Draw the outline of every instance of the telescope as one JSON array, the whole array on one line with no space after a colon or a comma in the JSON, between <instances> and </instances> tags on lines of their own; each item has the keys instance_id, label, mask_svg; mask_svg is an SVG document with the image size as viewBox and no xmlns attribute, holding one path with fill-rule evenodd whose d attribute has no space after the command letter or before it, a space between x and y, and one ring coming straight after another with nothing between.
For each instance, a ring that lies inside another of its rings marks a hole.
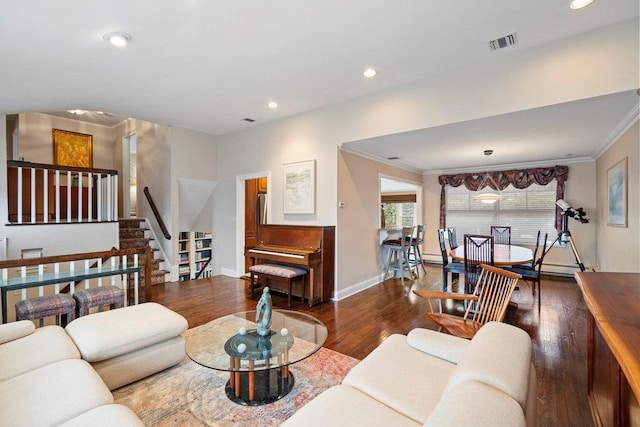
<instances>
[{"instance_id":1,"label":"telescope","mask_svg":"<svg viewBox=\"0 0 640 427\"><path fill-rule=\"evenodd\" d=\"M564 214L577 220L582 223L588 223L589 221L582 207L575 209L570 206L567 202L562 199L558 199L556 203L558 207L562 208L563 214Z\"/></svg>"},{"instance_id":2,"label":"telescope","mask_svg":"<svg viewBox=\"0 0 640 427\"><path fill-rule=\"evenodd\" d=\"M571 207L567 202L560 198L556 203L558 207L562 210L562 218L561 227L556 238L547 249L545 255L558 240L562 244L569 243L573 252L576 262L576 263L581 271L585 271L585 267L580 258L568 227L568 217L572 217L582 223L588 223L589 221L582 207L576 209Z\"/></svg>"}]
</instances>

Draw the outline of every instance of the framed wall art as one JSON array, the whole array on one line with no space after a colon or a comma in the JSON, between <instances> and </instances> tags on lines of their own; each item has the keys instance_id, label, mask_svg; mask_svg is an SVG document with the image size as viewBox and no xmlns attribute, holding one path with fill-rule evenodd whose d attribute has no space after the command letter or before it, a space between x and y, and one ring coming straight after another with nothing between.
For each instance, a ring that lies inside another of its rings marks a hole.
<instances>
[{"instance_id":1,"label":"framed wall art","mask_svg":"<svg viewBox=\"0 0 640 427\"><path fill-rule=\"evenodd\" d=\"M608 169L607 173L608 209L607 215L608 215L607 223L611 226L622 227L627 227L627 205L628 201L627 196L627 157L620 161Z\"/></svg>"},{"instance_id":2,"label":"framed wall art","mask_svg":"<svg viewBox=\"0 0 640 427\"><path fill-rule=\"evenodd\" d=\"M284 164L284 214L315 214L315 160Z\"/></svg>"},{"instance_id":3,"label":"framed wall art","mask_svg":"<svg viewBox=\"0 0 640 427\"><path fill-rule=\"evenodd\" d=\"M54 160L54 164L62 166L71 166L87 168L93 167L92 158L92 135L79 133L57 129L53 129Z\"/></svg>"}]
</instances>

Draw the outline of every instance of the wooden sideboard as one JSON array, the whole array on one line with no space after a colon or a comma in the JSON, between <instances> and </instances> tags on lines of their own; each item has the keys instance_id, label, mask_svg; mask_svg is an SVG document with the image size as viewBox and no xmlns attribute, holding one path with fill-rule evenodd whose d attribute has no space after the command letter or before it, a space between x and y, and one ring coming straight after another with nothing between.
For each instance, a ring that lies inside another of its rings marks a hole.
<instances>
[{"instance_id":1,"label":"wooden sideboard","mask_svg":"<svg viewBox=\"0 0 640 427\"><path fill-rule=\"evenodd\" d=\"M584 298L589 310L588 353L587 365L588 373L588 396L595 424L599 426L640 426L640 273L578 272L575 278L581 287Z\"/></svg>"}]
</instances>

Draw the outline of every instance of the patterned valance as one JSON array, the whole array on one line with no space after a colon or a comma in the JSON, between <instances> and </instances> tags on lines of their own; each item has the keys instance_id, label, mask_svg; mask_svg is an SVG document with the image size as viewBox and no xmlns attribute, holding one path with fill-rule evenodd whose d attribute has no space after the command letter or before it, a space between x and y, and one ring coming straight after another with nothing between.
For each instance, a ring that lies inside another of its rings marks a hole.
<instances>
[{"instance_id":1,"label":"patterned valance","mask_svg":"<svg viewBox=\"0 0 640 427\"><path fill-rule=\"evenodd\" d=\"M545 168L537 168L487 172L477 173L470 173L451 175L441 175L437 178L441 186L450 185L454 188L464 184L467 189L471 191L480 191L484 186L480 187L485 175L490 175L499 188L494 188L488 180L489 186L495 190L503 190L511 184L514 188L521 189L525 189L532 184L546 185L556 178L558 183L564 184L568 177L568 166L556 166Z\"/></svg>"},{"instance_id":2,"label":"patterned valance","mask_svg":"<svg viewBox=\"0 0 640 427\"><path fill-rule=\"evenodd\" d=\"M467 173L452 175L441 175L437 178L441 186L440 221L440 228L446 227L446 207L445 186L449 185L453 187L457 187L463 185L470 191L479 191L487 185L493 189L502 191L510 185L518 189L525 189L533 184L546 185L555 179L557 184L556 200L564 199L564 184L568 178L568 166L552 166L554 167L508 170L504 171L494 171L478 173ZM561 210L556 208L556 228L560 230L561 222ZM490 180L483 182L485 175L490 175L499 188L494 188Z\"/></svg>"}]
</instances>

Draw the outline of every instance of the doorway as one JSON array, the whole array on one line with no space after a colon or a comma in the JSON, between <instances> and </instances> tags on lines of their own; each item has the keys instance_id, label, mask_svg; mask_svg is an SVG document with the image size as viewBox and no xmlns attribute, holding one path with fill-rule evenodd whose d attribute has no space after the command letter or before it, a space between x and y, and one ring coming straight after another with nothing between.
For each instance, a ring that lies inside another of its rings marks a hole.
<instances>
[{"instance_id":1,"label":"doorway","mask_svg":"<svg viewBox=\"0 0 640 427\"><path fill-rule=\"evenodd\" d=\"M260 177L245 180L245 204L244 221L245 225L244 238L244 247L252 247L256 245L257 241L257 235L259 226L267 223L267 203L268 185L266 177ZM244 274L246 274L250 266L250 260L245 257Z\"/></svg>"},{"instance_id":2,"label":"doorway","mask_svg":"<svg viewBox=\"0 0 640 427\"><path fill-rule=\"evenodd\" d=\"M269 189L271 185L271 177L269 172L260 172L259 173L236 176L236 210L237 214L236 219L236 277L243 277L248 270L249 265L244 256L245 246L254 246L257 235L257 229L261 221L266 224L270 219L271 214Z\"/></svg>"}]
</instances>

